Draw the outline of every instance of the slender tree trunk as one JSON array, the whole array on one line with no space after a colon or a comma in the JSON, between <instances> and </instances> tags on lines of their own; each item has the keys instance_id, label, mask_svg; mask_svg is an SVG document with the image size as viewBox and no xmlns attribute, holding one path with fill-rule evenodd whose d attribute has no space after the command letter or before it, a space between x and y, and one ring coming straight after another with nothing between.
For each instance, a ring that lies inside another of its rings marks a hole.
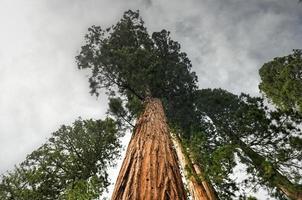
<instances>
[{"instance_id":1,"label":"slender tree trunk","mask_svg":"<svg viewBox=\"0 0 302 200\"><path fill-rule=\"evenodd\" d=\"M210 182L206 180L204 173L204 172L200 166L201 165L199 165L195 163L193 158L190 158L191 161L196 174L199 178L200 179L203 186L204 187L207 194L209 198L209 200L217 200L219 199L213 187Z\"/></svg>"},{"instance_id":2,"label":"slender tree trunk","mask_svg":"<svg viewBox=\"0 0 302 200\"><path fill-rule=\"evenodd\" d=\"M186 194L179 169L177 157L169 134L169 131L162 105L159 99L149 99L146 103L144 111L139 118L136 125L135 130L127 149L126 155L119 173L112 196L112 200L186 200Z\"/></svg>"},{"instance_id":3,"label":"slender tree trunk","mask_svg":"<svg viewBox=\"0 0 302 200\"><path fill-rule=\"evenodd\" d=\"M268 165L271 167L270 177L267 178L269 178L269 182L285 194L289 199L296 200L302 200L302 186L300 185L294 184L286 177L279 172L273 165L273 164L268 161L262 156L260 155L239 139L232 136L232 139L237 143L245 154L251 159L252 163L262 176L267 176L266 173L266 169Z\"/></svg>"},{"instance_id":4,"label":"slender tree trunk","mask_svg":"<svg viewBox=\"0 0 302 200\"><path fill-rule=\"evenodd\" d=\"M173 135L172 139L174 144L179 161L187 180L188 184L188 188L189 190L193 200L217 200L218 198L215 193L210 183L207 182L201 169L197 164L193 163L191 158L187 155L185 149L184 149L178 136L177 135Z\"/></svg>"}]
</instances>

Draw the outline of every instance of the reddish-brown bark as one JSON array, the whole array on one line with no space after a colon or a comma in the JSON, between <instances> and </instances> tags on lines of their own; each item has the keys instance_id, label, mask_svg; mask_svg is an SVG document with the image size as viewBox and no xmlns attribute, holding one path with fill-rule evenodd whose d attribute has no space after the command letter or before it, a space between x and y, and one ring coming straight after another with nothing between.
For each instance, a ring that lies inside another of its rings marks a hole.
<instances>
[{"instance_id":1,"label":"reddish-brown bark","mask_svg":"<svg viewBox=\"0 0 302 200\"><path fill-rule=\"evenodd\" d=\"M166 119L162 105L159 99L149 99L145 105L145 109L139 118L135 127L135 130L127 149L126 155L116 182L114 191L112 196L112 200L165 200L169 199L174 200L184 200L187 198L179 168L177 157L171 140Z\"/></svg>"}]
</instances>

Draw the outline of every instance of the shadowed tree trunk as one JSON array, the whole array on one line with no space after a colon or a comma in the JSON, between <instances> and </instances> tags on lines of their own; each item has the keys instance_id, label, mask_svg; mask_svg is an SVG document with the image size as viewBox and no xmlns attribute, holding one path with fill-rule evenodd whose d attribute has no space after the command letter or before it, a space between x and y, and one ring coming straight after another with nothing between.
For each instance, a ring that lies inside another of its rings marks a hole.
<instances>
[{"instance_id":1,"label":"shadowed tree trunk","mask_svg":"<svg viewBox=\"0 0 302 200\"><path fill-rule=\"evenodd\" d=\"M177 157L170 137L169 130L162 105L159 99L148 99L145 104L145 109L138 119L133 135L127 149L126 155L119 173L112 196L112 200L186 200L186 194L179 168Z\"/></svg>"},{"instance_id":2,"label":"shadowed tree trunk","mask_svg":"<svg viewBox=\"0 0 302 200\"><path fill-rule=\"evenodd\" d=\"M192 197L193 200L217 200L218 198L215 193L213 188L212 188L211 184L206 181L202 171L200 167L197 164L193 163L191 158L185 153L185 149L184 149L178 136L177 135L173 135L172 139L175 147L180 164L183 170L187 180L188 188Z\"/></svg>"},{"instance_id":3,"label":"shadowed tree trunk","mask_svg":"<svg viewBox=\"0 0 302 200\"><path fill-rule=\"evenodd\" d=\"M200 179L203 186L206 192L209 199L210 200L217 200L219 199L213 187L210 183L210 182L207 181L205 177L204 172L201 167L197 164L195 163L193 159L191 159L192 165L193 165L193 169L194 169L197 176Z\"/></svg>"}]
</instances>

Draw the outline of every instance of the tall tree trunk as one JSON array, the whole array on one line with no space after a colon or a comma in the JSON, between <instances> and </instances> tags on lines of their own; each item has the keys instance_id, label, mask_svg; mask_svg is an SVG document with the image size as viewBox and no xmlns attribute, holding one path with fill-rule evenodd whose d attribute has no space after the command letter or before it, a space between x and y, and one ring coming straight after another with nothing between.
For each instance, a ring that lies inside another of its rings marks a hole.
<instances>
[{"instance_id":1,"label":"tall tree trunk","mask_svg":"<svg viewBox=\"0 0 302 200\"><path fill-rule=\"evenodd\" d=\"M169 130L162 105L159 99L149 99L146 102L144 111L138 119L133 135L127 149L126 155L119 173L112 196L112 200L186 200L186 194L179 168L177 157L169 134Z\"/></svg>"},{"instance_id":2,"label":"tall tree trunk","mask_svg":"<svg viewBox=\"0 0 302 200\"><path fill-rule=\"evenodd\" d=\"M252 163L259 172L261 176L267 176L269 182L274 186L285 194L289 199L296 200L302 200L302 186L297 184L292 183L288 178L280 173L273 165L273 164L268 161L262 156L260 155L242 141L238 138L237 138L232 134L229 135L232 137L233 142L234 142L239 145L243 152L251 159ZM270 168L270 173L268 174L266 173L268 165Z\"/></svg>"},{"instance_id":3,"label":"tall tree trunk","mask_svg":"<svg viewBox=\"0 0 302 200\"><path fill-rule=\"evenodd\" d=\"M207 182L201 169L197 164L193 163L191 158L188 155L182 145L180 139L177 135L173 135L172 139L174 144L179 161L187 180L188 184L188 188L192 197L193 200L217 200L218 198L215 193L210 183Z\"/></svg>"}]
</instances>

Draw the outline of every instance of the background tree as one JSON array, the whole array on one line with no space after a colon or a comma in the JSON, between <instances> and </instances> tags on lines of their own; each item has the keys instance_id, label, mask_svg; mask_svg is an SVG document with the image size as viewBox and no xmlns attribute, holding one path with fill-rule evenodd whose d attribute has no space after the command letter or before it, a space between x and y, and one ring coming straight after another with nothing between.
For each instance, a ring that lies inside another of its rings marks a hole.
<instances>
[{"instance_id":1,"label":"background tree","mask_svg":"<svg viewBox=\"0 0 302 200\"><path fill-rule=\"evenodd\" d=\"M259 71L260 76L262 81L259 86L260 90L265 93L268 98L272 100L273 103L279 107L284 110L293 109L302 111L302 50L294 50L293 53L287 56L274 58L273 61L264 64Z\"/></svg>"},{"instance_id":2,"label":"background tree","mask_svg":"<svg viewBox=\"0 0 302 200\"><path fill-rule=\"evenodd\" d=\"M204 132L200 144L196 144L196 139L191 140L190 144L197 158L205 167L214 183L222 184L220 183L226 183L224 179L235 165L234 155L238 155L241 161L249 166L248 171L256 173L253 180L249 180L250 183L256 181L267 186L274 188L278 188L279 192L283 192L287 196L292 199L297 199L301 198L301 185L299 185L301 178L301 161L302 156L301 151L301 131L297 125L301 123L302 119L299 113L292 111L285 112L280 110L270 111L264 104L262 99L253 97L243 94L239 96L234 95L224 90L218 89L207 89L197 91L196 106L203 125L200 129ZM194 136L200 139L200 135Z\"/></svg>"},{"instance_id":3,"label":"background tree","mask_svg":"<svg viewBox=\"0 0 302 200\"><path fill-rule=\"evenodd\" d=\"M1 199L27 200L56 199L93 199L101 195L109 185L109 179L107 171L108 167L115 165L115 160L119 157L121 145L119 139L121 134L117 128L116 124L112 119L108 118L104 120L76 120L71 127L63 125L58 131L54 132L48 142L43 145L38 149L32 152L21 165L17 166L13 171L1 177L0 190L0 195Z\"/></svg>"}]
</instances>

